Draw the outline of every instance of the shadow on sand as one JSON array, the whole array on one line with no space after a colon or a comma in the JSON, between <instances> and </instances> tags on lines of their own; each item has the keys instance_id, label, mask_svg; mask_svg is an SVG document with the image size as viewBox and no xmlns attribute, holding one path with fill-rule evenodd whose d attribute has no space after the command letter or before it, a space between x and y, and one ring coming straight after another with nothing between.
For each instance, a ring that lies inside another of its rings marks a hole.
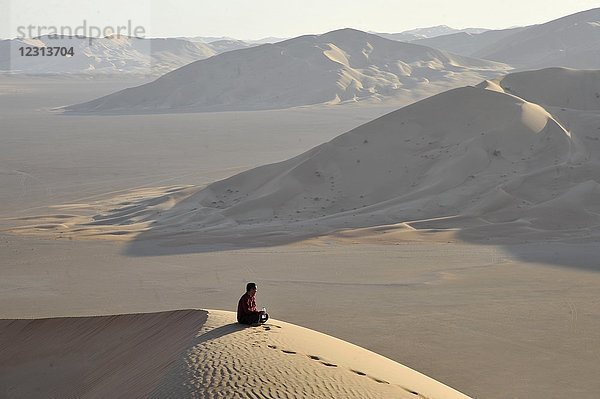
<instances>
[{"instance_id":1,"label":"shadow on sand","mask_svg":"<svg viewBox=\"0 0 600 399\"><path fill-rule=\"evenodd\" d=\"M509 225L498 227L495 231L493 226L464 218L449 218L456 223L446 221L437 223L408 223L416 229L417 239L408 240L403 243L439 243L444 245L455 242L459 245L468 244L500 247L512 256L524 262L539 263L600 272L600 248L597 244L597 233L586 231L574 232L550 231L546 232L534 231ZM227 251L275 247L298 243L311 239L318 239L323 246L336 245L336 235L341 232L367 228L374 232L381 233L381 243L371 239L368 244L379 245L395 245L384 235L394 229L386 225L366 225L359 223L349 224L343 229L323 231L307 232L300 228L294 230L294 225L282 226L269 232L264 229L253 229L207 232L195 232L191 231L178 233L165 229L158 223L154 223L149 230L140 234L126 246L125 255L137 257L205 253L213 253ZM454 235L451 241L445 240L449 233ZM355 241L360 244L360 238Z\"/></svg>"}]
</instances>

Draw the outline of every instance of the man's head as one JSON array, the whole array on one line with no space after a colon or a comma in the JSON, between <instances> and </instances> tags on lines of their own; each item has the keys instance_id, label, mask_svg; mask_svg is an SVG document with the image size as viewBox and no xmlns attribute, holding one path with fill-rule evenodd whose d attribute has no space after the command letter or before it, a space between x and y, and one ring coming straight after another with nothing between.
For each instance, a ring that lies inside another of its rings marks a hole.
<instances>
[{"instance_id":1,"label":"man's head","mask_svg":"<svg viewBox=\"0 0 600 399\"><path fill-rule=\"evenodd\" d=\"M246 291L251 297L255 296L257 290L256 283L252 282L248 282L246 286Z\"/></svg>"}]
</instances>

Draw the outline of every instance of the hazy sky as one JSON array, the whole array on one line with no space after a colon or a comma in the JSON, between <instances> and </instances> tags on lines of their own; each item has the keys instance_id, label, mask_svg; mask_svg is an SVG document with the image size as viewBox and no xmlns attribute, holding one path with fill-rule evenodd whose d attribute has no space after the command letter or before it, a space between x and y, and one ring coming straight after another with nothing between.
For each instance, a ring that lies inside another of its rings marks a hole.
<instances>
[{"instance_id":1,"label":"hazy sky","mask_svg":"<svg viewBox=\"0 0 600 399\"><path fill-rule=\"evenodd\" d=\"M497 0L492 2L483 0L425 0L403 1L368 0L306 0L302 1L264 0L245 1L239 0L146 0L80 0L76 1L36 0L0 0L0 37L17 37L17 26L81 26L85 19L86 24L101 27L124 25L130 20L133 26L142 26L146 32L145 36L229 36L244 39L256 39L268 36L291 37L309 33L320 33L344 27L383 32L398 32L410 29L444 24L455 28L480 27L496 29L541 23L576 12L600 6L600 1L578 0L565 1L541 0Z\"/></svg>"}]
</instances>

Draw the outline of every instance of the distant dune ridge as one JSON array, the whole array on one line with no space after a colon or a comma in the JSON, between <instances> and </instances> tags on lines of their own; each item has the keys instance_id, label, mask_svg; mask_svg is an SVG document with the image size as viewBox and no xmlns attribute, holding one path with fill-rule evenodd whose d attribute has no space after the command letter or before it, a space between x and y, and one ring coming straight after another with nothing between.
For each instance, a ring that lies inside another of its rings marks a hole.
<instances>
[{"instance_id":1,"label":"distant dune ridge","mask_svg":"<svg viewBox=\"0 0 600 399\"><path fill-rule=\"evenodd\" d=\"M141 74L160 75L197 60L204 59L223 52L248 46L245 42L230 40L222 40L209 43L194 42L189 40L169 38L139 38L114 35L101 38L92 38L72 36L45 36L32 39L13 39L0 41L0 71L9 71L15 73L38 74ZM74 57L53 56L49 57L21 57L19 47L56 47L73 47Z\"/></svg>"},{"instance_id":2,"label":"distant dune ridge","mask_svg":"<svg viewBox=\"0 0 600 399\"><path fill-rule=\"evenodd\" d=\"M282 38L269 38L243 41L230 38L137 38L115 35L94 39L71 36L57 38L46 35L31 39L0 40L0 71L11 71L15 73L42 74L138 73L160 75L198 60L205 59L224 52L251 47L265 43L284 42ZM454 29L444 25L410 30L398 33L371 33L390 40L408 42L465 56L495 61L506 64L520 70L558 66L583 69L600 67L600 7L560 18L543 24L497 30L489 30L481 28ZM20 46L74 46L75 58L56 57L46 58L16 56ZM352 53L352 49L332 43L342 51ZM374 63L374 67L385 71L385 66ZM408 62L400 58L389 58L392 62L397 60ZM395 73L393 67L386 72Z\"/></svg>"},{"instance_id":3,"label":"distant dune ridge","mask_svg":"<svg viewBox=\"0 0 600 399\"><path fill-rule=\"evenodd\" d=\"M408 30L398 33L390 33L370 32L368 33L373 33L385 38L401 41L412 41L460 33L471 34L471 33L476 34L488 31L488 29L481 28L477 28L455 29L445 25L440 25L424 28L420 28Z\"/></svg>"},{"instance_id":4,"label":"distant dune ridge","mask_svg":"<svg viewBox=\"0 0 600 399\"><path fill-rule=\"evenodd\" d=\"M463 31L430 37L410 39L410 42L444 50L458 54L501 62L511 65L517 70L546 68L547 67L565 67L583 69L600 69L600 8L596 8L563 17L543 24L499 30L490 30L482 32L472 31Z\"/></svg>"},{"instance_id":5,"label":"distant dune ridge","mask_svg":"<svg viewBox=\"0 0 600 399\"><path fill-rule=\"evenodd\" d=\"M539 25L492 31L473 29L446 35L437 35L452 28L435 27L404 35L379 34L386 37L411 39L410 44L351 29L343 29L319 35L306 35L276 43L230 52L189 64L144 85L127 89L84 103L64 107L69 112L94 113L131 113L270 109L319 104L395 101L399 104L407 104L444 91L501 75L511 70L535 69L549 67L600 68L600 7L571 15ZM418 35L430 37L414 41ZM457 52L450 53L433 47Z\"/></svg>"},{"instance_id":6,"label":"distant dune ridge","mask_svg":"<svg viewBox=\"0 0 600 399\"><path fill-rule=\"evenodd\" d=\"M502 39L522 30L529 28L527 27L514 28L499 30L491 30L479 33L473 32L464 32L464 31L426 38L411 40L412 43L418 44L440 49L454 53L474 57L477 52L492 45Z\"/></svg>"},{"instance_id":7,"label":"distant dune ridge","mask_svg":"<svg viewBox=\"0 0 600 399\"><path fill-rule=\"evenodd\" d=\"M385 39L378 36L351 29L343 29L324 34L303 36L277 43L229 52L187 65L163 76L151 83L128 89L85 103L66 107L67 112L104 112L108 113L240 110L283 108L316 104L364 101L379 102L385 99L399 99L407 103L447 89L477 82L500 74L511 68L504 64L461 56L422 46Z\"/></svg>"},{"instance_id":8,"label":"distant dune ridge","mask_svg":"<svg viewBox=\"0 0 600 399\"><path fill-rule=\"evenodd\" d=\"M234 312L210 310L178 310L166 312L89 317L76 317L29 320L0 320L0 396L7 398L28 397L129 398L237 398L260 397L330 398L394 398L467 399L467 396L400 364L362 348L321 333L276 320L256 328L236 324Z\"/></svg>"},{"instance_id":9,"label":"distant dune ridge","mask_svg":"<svg viewBox=\"0 0 600 399\"><path fill-rule=\"evenodd\" d=\"M556 66L584 69L593 68L600 68L600 7L574 14L539 25L532 26L508 36L473 53L473 56L506 63L518 68L533 69Z\"/></svg>"}]
</instances>

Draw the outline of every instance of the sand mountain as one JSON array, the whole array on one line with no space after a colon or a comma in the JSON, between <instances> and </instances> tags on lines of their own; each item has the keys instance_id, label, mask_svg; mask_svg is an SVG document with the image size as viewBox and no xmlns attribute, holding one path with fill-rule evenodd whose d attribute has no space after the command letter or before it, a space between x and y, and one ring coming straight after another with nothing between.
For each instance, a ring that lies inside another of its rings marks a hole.
<instances>
[{"instance_id":1,"label":"sand mountain","mask_svg":"<svg viewBox=\"0 0 600 399\"><path fill-rule=\"evenodd\" d=\"M143 246L146 238L159 238L178 243L220 245L224 243L273 245L321 235L400 233L399 241L406 240L406 234L440 231L458 235L461 240L507 242L556 239L587 240L600 238L600 71L549 68L542 70L516 73L438 94L373 120L291 159L255 168L203 187L163 187L140 197L136 192L126 199L119 197L107 202L95 216L46 219L18 231L48 231L53 222L62 235L68 228L76 235L99 237L132 236Z\"/></svg>"},{"instance_id":2,"label":"sand mountain","mask_svg":"<svg viewBox=\"0 0 600 399\"><path fill-rule=\"evenodd\" d=\"M519 27L510 29L498 30L491 30L483 32L466 32L464 31L448 34L427 38L412 40L412 43L426 46L443 50L450 52L467 56L472 56L482 49L490 46L502 39L528 28L526 27Z\"/></svg>"},{"instance_id":3,"label":"sand mountain","mask_svg":"<svg viewBox=\"0 0 600 399\"><path fill-rule=\"evenodd\" d=\"M542 70L518 72L494 79L493 83L499 85L504 92L512 94L543 106L557 118L564 119L564 108L575 110L587 110L595 112L600 110L600 70L577 70L565 68L547 68Z\"/></svg>"},{"instance_id":4,"label":"sand mountain","mask_svg":"<svg viewBox=\"0 0 600 399\"><path fill-rule=\"evenodd\" d=\"M503 62L514 66L518 69L535 69L555 66L588 69L600 68L600 49L598 45L600 36L600 8L586 11L570 15L544 24L500 30L490 30L482 33L472 32L459 32L414 40L411 42L467 56L475 57Z\"/></svg>"},{"instance_id":5,"label":"sand mountain","mask_svg":"<svg viewBox=\"0 0 600 399\"><path fill-rule=\"evenodd\" d=\"M366 101L379 101L390 98L407 103L450 88L478 82L510 68L503 64L460 56L418 45L394 41L352 29L343 29L324 34L303 36L281 42L229 52L187 65L163 76L151 83L128 89L85 103L67 107L68 111L87 112L148 112L270 109L315 104Z\"/></svg>"},{"instance_id":6,"label":"sand mountain","mask_svg":"<svg viewBox=\"0 0 600 399\"><path fill-rule=\"evenodd\" d=\"M413 41L421 39L431 38L459 33L471 33L475 34L487 31L489 29L477 28L456 29L445 25L441 25L423 28L412 29L397 33L390 33L370 32L389 39L401 41Z\"/></svg>"},{"instance_id":7,"label":"sand mountain","mask_svg":"<svg viewBox=\"0 0 600 399\"><path fill-rule=\"evenodd\" d=\"M162 216L156 225L156 231L194 235L200 241L212 236L224 241L232 235L302 236L327 233L334 230L404 223L403 228L460 227L472 239L484 239L487 231L510 238L560 235L567 232L589 235L600 230L600 129L600 102L588 84L600 82L600 71L578 71L561 69L509 75L496 81L486 81L478 86L453 89L390 113L284 162L259 167L212 184L188 197ZM547 104L566 104L567 98L586 98L585 107L571 101L572 109L550 107L554 115L540 105L510 93L519 93ZM568 76L569 88L563 85L561 76Z\"/></svg>"},{"instance_id":8,"label":"sand mountain","mask_svg":"<svg viewBox=\"0 0 600 399\"><path fill-rule=\"evenodd\" d=\"M209 43L210 48L214 50L215 54L219 54L224 52L246 48L251 47L255 45L245 41L233 39L225 39L213 41Z\"/></svg>"},{"instance_id":9,"label":"sand mountain","mask_svg":"<svg viewBox=\"0 0 600 399\"><path fill-rule=\"evenodd\" d=\"M147 39L112 35L108 37L94 39L72 36L46 36L33 39L16 39L0 41L0 53L3 57L0 61L0 70L18 73L41 74L51 73L56 74L83 74L98 73L105 74L128 73L160 75L197 60L204 59L223 52L243 47L245 45L237 41L219 41L209 44L180 39L170 39L157 38ZM19 47L73 47L74 55L70 57L57 56L47 57L24 57L20 55Z\"/></svg>"},{"instance_id":10,"label":"sand mountain","mask_svg":"<svg viewBox=\"0 0 600 399\"><path fill-rule=\"evenodd\" d=\"M474 53L473 56L506 63L516 67L532 69L556 66L585 69L591 69L600 68L600 7L574 14L539 25L533 26L513 34Z\"/></svg>"},{"instance_id":11,"label":"sand mountain","mask_svg":"<svg viewBox=\"0 0 600 399\"><path fill-rule=\"evenodd\" d=\"M211 37L197 36L195 37L179 37L177 38L197 42L208 43L212 44L218 42L234 42L238 44L241 48L246 47L250 47L254 45L269 43L273 43L281 41L288 39L289 38L268 37L252 40L254 39L242 39L242 40L230 37Z\"/></svg>"}]
</instances>

